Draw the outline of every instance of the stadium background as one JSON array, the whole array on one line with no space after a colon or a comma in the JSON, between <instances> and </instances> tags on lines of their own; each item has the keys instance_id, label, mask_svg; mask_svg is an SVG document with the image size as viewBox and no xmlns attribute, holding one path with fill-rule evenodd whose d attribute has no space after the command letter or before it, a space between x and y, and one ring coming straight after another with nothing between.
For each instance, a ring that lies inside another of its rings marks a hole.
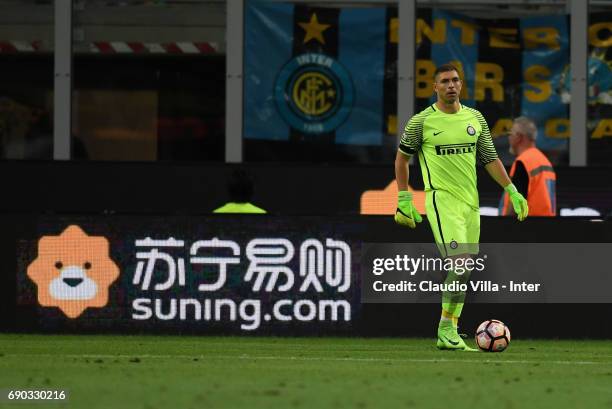
<instances>
[{"instance_id":1,"label":"stadium background","mask_svg":"<svg viewBox=\"0 0 612 409\"><path fill-rule=\"evenodd\" d=\"M402 117L400 96L418 94L418 75L426 75L428 63L449 58L462 60L469 89L490 78L476 78L476 62L503 66L502 100L487 86L476 104L491 125L525 112L556 116L565 122L553 139L542 121L540 143L555 163L558 176L558 207L577 218L531 219L519 227L510 219L482 217L482 240L489 242L609 242L611 232L612 190L609 182L612 127L609 123L611 21L610 2L591 0L581 46L573 49L568 31L573 13L587 3L515 2L416 3L413 93L396 91L404 79L397 43L402 38L395 18L402 14L397 5L378 2L335 2L331 4L199 1L74 1L71 9L60 3L4 1L0 23L0 56L6 80L0 86L0 127L3 183L2 218L2 331L54 332L242 333L232 321L206 327L194 322L173 325L159 321L141 327L113 320L113 311L124 317L129 313L120 300L131 278L110 287L110 305L99 313L91 309L74 320L37 303L34 284L25 276L25 268L34 257L37 240L43 235L58 235L70 224L78 224L88 233L108 236L114 256L133 267L135 262L125 246L151 231L160 239L183 234L193 240L211 238L223 233L243 243L271 229L300 243L308 238L362 241L431 241L426 226L409 235L394 225L388 216L363 215L363 193L384 190L393 180L393 159ZM257 334L308 335L428 336L438 311L430 305L361 306L355 296L360 284L354 268L348 300L353 305L350 323L323 322L317 325L295 323L261 326ZM335 83L350 107L334 100L338 109L324 119L321 132L305 131L298 120L315 123L308 115L296 119L272 97L288 63L307 52L340 60ZM474 327L485 314L506 316L524 337L610 337L610 305L536 305L477 305L466 309L466 323ZM207 215L227 200L225 184L233 168L248 168L257 183L254 201L272 213L262 219L223 219ZM536 76L531 85L522 76L528 50L521 27L534 23L558 27L560 48L547 64L553 77ZM561 103L572 91L568 71L572 52L585 54L584 67L598 73L585 85L584 115L571 118L571 105ZM440 41L441 23L452 27L453 21L479 26L478 42L461 54L444 54L462 41L460 31L448 28ZM500 191L483 173L479 176L482 207L496 209ZM549 87L552 107L527 105L519 96L529 90L536 95ZM583 142L582 147L570 144L568 120L583 122L583 133L571 136ZM326 25L321 41L306 38L309 31L299 24ZM418 166L411 166L411 185L422 189ZM507 151L502 125L495 141L501 154ZM414 97L413 110L421 108L430 100ZM566 325L568 315L582 317L579 325ZM191 228L200 220L204 237ZM229 292L230 297L242 298L241 288ZM359 24L372 25L372 30L358 30ZM581 152L587 153L585 163L579 164ZM399 316L411 316L409 322L395 319ZM332 288L332 296L346 296ZM174 292L194 290L175 287ZM291 291L296 300L302 295Z\"/></svg>"}]
</instances>

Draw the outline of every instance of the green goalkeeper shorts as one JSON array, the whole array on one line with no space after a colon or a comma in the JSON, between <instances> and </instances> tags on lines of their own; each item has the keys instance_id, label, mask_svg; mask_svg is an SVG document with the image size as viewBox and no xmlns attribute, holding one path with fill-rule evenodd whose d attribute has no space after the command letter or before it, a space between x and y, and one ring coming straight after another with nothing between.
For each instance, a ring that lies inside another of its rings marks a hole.
<instances>
[{"instance_id":1,"label":"green goalkeeper shorts","mask_svg":"<svg viewBox=\"0 0 612 409\"><path fill-rule=\"evenodd\" d=\"M479 250L480 226L480 215L479 210L473 208L446 191L438 190L426 191L426 199L425 203L427 216L434 236L435 241L443 257L464 254L478 254Z\"/></svg>"}]
</instances>

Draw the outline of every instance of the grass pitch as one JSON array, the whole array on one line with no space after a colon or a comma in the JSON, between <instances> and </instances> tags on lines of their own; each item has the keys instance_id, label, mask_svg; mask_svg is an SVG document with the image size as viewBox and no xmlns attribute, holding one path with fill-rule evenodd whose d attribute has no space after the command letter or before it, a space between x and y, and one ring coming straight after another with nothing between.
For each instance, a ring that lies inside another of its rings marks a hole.
<instances>
[{"instance_id":1,"label":"grass pitch","mask_svg":"<svg viewBox=\"0 0 612 409\"><path fill-rule=\"evenodd\" d=\"M22 408L64 407L69 408L144 408L408 408L612 408L612 341L514 341L504 353L470 353L437 351L433 339L259 338L247 337L207 337L0 335L0 389L4 394L11 389L65 389L70 396L66 402L30 402L8 403L5 397L0 398L0 406Z\"/></svg>"}]
</instances>

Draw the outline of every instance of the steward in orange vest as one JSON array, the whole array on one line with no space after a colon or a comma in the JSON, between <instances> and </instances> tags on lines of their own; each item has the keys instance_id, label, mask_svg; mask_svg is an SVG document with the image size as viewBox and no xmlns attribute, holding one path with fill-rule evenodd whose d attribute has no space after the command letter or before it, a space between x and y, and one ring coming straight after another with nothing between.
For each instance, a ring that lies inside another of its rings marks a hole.
<instances>
[{"instance_id":1,"label":"steward in orange vest","mask_svg":"<svg viewBox=\"0 0 612 409\"><path fill-rule=\"evenodd\" d=\"M519 117L514 120L509 136L510 152L518 155L511 168L509 175L520 193L527 198L530 216L556 216L556 176L553 166L543 153L535 147L535 141L537 134L537 129L534 123L526 117ZM500 204L500 215L506 216L515 214L507 193L503 193Z\"/></svg>"}]
</instances>

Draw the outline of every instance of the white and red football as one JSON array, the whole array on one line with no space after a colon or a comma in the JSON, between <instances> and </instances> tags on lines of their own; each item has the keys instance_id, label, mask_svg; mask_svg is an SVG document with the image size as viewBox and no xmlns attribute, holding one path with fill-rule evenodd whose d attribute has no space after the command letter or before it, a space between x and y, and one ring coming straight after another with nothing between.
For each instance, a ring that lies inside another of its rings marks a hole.
<instances>
[{"instance_id":1,"label":"white and red football","mask_svg":"<svg viewBox=\"0 0 612 409\"><path fill-rule=\"evenodd\" d=\"M510 329L502 322L498 320L492 319L480 324L476 332L475 339L478 346L482 351L489 352L502 352L507 348L511 339Z\"/></svg>"}]
</instances>

